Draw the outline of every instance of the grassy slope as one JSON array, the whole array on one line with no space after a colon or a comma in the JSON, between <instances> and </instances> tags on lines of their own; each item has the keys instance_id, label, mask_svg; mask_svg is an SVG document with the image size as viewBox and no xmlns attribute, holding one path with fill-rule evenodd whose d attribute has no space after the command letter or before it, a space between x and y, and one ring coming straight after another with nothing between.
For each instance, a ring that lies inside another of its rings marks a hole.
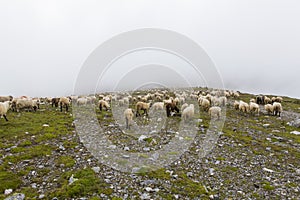
<instances>
[{"instance_id":1,"label":"grassy slope","mask_svg":"<svg viewBox=\"0 0 300 200\"><path fill-rule=\"evenodd\" d=\"M63 199L103 193L109 196L112 192L108 185L92 171L90 167L83 169L76 167L76 158L71 154L66 155L56 154L59 150L59 144L61 144L66 148L68 152L78 152L79 138L74 136L74 128L72 125L73 119L70 113L62 113L53 108L42 106L41 110L35 113L27 112L16 113L12 112L8 113L8 122L2 119L0 121L0 156L1 160L0 165L0 198L4 198L3 193L5 189L11 188L18 192L25 193L27 198L33 198L38 196L38 192L21 179L36 170L38 175L33 177L35 183L42 184L43 180L43 175L50 175L52 181L57 182L54 187L49 187L46 195L59 197ZM299 144L300 142L300 137L289 133L293 130L300 131L300 129L289 127L285 118L279 121L276 117L263 115L257 116L244 116L231 108L227 108L227 118L223 130L224 134L221 138L233 140L252 151L254 155L266 155L266 147L271 147L275 155L278 160L286 156L283 152L288 151L290 155L287 162L299 167L300 153L299 149L294 149L289 143ZM178 170L178 179L171 180L172 184L171 193L181 194L193 198L202 195L207 198L210 193L205 190L202 183L198 183L193 181L186 176L186 171L182 170ZM143 173L140 176L166 181L170 181L170 175L164 169L153 172ZM300 100L284 97L284 101L283 105L285 110L300 113ZM276 136L282 137L284 141L290 141L285 147L272 144L276 139L272 138L271 142L265 139L274 130L280 130L272 134ZM159 194L162 198L169 199L173 197L169 191L160 190ZM68 179L72 174L80 180L71 185L68 185ZM229 166L223 169L223 173L236 173L237 169ZM203 114L202 118L204 127L208 125L208 118L207 114ZM53 156L56 167L48 166L47 163ZM264 183L263 189L268 190L275 189L268 183ZM241 99L248 101L252 95L248 94L242 94ZM44 167L41 169L35 168L37 159ZM224 184L223 189L233 183L229 182ZM104 115L98 112L100 121ZM224 147L225 151L233 151L232 149ZM263 127L263 124L270 124L270 127ZM249 130L256 133L257 134L249 134ZM253 197L259 197L259 194L253 194ZM50 127L46 127L42 125L47 123ZM14 166L18 165L24 166L22 168ZM222 160L221 156L217 159Z\"/></svg>"}]
</instances>

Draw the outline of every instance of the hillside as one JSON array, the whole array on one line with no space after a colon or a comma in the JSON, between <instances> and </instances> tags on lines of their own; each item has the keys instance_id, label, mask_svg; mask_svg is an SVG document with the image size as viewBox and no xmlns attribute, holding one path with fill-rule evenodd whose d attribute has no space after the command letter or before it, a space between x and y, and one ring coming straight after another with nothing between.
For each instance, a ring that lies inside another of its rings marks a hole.
<instances>
[{"instance_id":1,"label":"hillside","mask_svg":"<svg viewBox=\"0 0 300 200\"><path fill-rule=\"evenodd\" d=\"M211 152L203 157L198 157L202 142L207 136L206 132L210 125L210 118L207 113L200 109L200 114L196 116L197 122L197 134L187 151L178 159L167 166L152 171L140 169L134 173L117 171L101 163L87 148L76 131L76 120L81 117L72 112L72 107L69 112L60 112L58 108L43 103L40 109L35 112L15 112L9 111L7 115L8 122L0 118L0 198L4 199L15 193L22 193L26 199L158 199L300 199L300 134L300 127L291 123L300 117L300 100L283 96L283 112L280 117L268 115L261 104L261 114L242 113L233 108L233 98L229 98L226 108L226 113L222 130L218 132L218 140ZM168 126L161 131L148 137L141 141L129 134L125 134L114 120L111 110L101 112L97 107L95 113L106 135L115 147L128 147L129 152L141 152L154 151L167 144L175 137L180 117L171 117L168 122ZM256 95L242 93L238 99L247 102ZM135 119L137 125L149 122L145 116ZM14 190L10 195L3 194L8 189ZM87 122L86 127L92 129ZM137 129L135 125L131 131ZM73 183L71 176L75 179Z\"/></svg>"}]
</instances>

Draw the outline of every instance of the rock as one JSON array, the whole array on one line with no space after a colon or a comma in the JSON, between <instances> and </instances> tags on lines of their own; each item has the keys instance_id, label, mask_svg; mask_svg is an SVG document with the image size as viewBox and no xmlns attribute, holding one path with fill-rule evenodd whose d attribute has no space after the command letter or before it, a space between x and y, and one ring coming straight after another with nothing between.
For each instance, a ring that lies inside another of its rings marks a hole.
<instances>
[{"instance_id":1,"label":"rock","mask_svg":"<svg viewBox=\"0 0 300 200\"><path fill-rule=\"evenodd\" d=\"M117 146L115 145L109 145L108 148L111 149L116 149Z\"/></svg>"},{"instance_id":2,"label":"rock","mask_svg":"<svg viewBox=\"0 0 300 200\"><path fill-rule=\"evenodd\" d=\"M129 151L130 150L129 147L124 147L124 148L125 151Z\"/></svg>"},{"instance_id":3,"label":"rock","mask_svg":"<svg viewBox=\"0 0 300 200\"><path fill-rule=\"evenodd\" d=\"M270 124L263 124L263 128L264 127L266 128L270 126Z\"/></svg>"},{"instance_id":4,"label":"rock","mask_svg":"<svg viewBox=\"0 0 300 200\"><path fill-rule=\"evenodd\" d=\"M300 169L296 169L296 174L300 175Z\"/></svg>"},{"instance_id":5,"label":"rock","mask_svg":"<svg viewBox=\"0 0 300 200\"><path fill-rule=\"evenodd\" d=\"M263 172L264 171L272 173L275 171L267 168L263 168Z\"/></svg>"},{"instance_id":6,"label":"rock","mask_svg":"<svg viewBox=\"0 0 300 200\"><path fill-rule=\"evenodd\" d=\"M179 197L179 195L174 194L175 199L178 199Z\"/></svg>"},{"instance_id":7,"label":"rock","mask_svg":"<svg viewBox=\"0 0 300 200\"><path fill-rule=\"evenodd\" d=\"M147 187L144 189L148 192L152 192L154 190L150 187Z\"/></svg>"},{"instance_id":8,"label":"rock","mask_svg":"<svg viewBox=\"0 0 300 200\"><path fill-rule=\"evenodd\" d=\"M43 127L49 127L49 125L47 124L43 124Z\"/></svg>"},{"instance_id":9,"label":"rock","mask_svg":"<svg viewBox=\"0 0 300 200\"><path fill-rule=\"evenodd\" d=\"M150 148L149 147L145 147L144 146L143 151L148 151L146 152L150 151Z\"/></svg>"},{"instance_id":10,"label":"rock","mask_svg":"<svg viewBox=\"0 0 300 200\"><path fill-rule=\"evenodd\" d=\"M79 179L75 178L74 177L73 173L69 179L69 185L70 185Z\"/></svg>"},{"instance_id":11,"label":"rock","mask_svg":"<svg viewBox=\"0 0 300 200\"><path fill-rule=\"evenodd\" d=\"M143 140L148 138L148 137L144 135L141 135L138 140L140 142L145 141Z\"/></svg>"},{"instance_id":12,"label":"rock","mask_svg":"<svg viewBox=\"0 0 300 200\"><path fill-rule=\"evenodd\" d=\"M150 199L151 198L149 194L147 193L143 193L140 197L140 199L145 200L143 199L147 200L145 199Z\"/></svg>"},{"instance_id":13,"label":"rock","mask_svg":"<svg viewBox=\"0 0 300 200\"><path fill-rule=\"evenodd\" d=\"M211 168L209 168L209 172L210 176L213 176L214 174L215 169Z\"/></svg>"},{"instance_id":14,"label":"rock","mask_svg":"<svg viewBox=\"0 0 300 200\"><path fill-rule=\"evenodd\" d=\"M286 123L290 126L292 126L298 128L300 127L300 119L294 119L296 120Z\"/></svg>"},{"instance_id":15,"label":"rock","mask_svg":"<svg viewBox=\"0 0 300 200\"><path fill-rule=\"evenodd\" d=\"M100 171L100 167L93 167L92 169L95 173L99 173Z\"/></svg>"},{"instance_id":16,"label":"rock","mask_svg":"<svg viewBox=\"0 0 300 200\"><path fill-rule=\"evenodd\" d=\"M294 131L290 132L291 134L300 135L300 132L298 131Z\"/></svg>"},{"instance_id":17,"label":"rock","mask_svg":"<svg viewBox=\"0 0 300 200\"><path fill-rule=\"evenodd\" d=\"M194 176L193 175L193 173L191 172L187 172L187 176L190 177Z\"/></svg>"},{"instance_id":18,"label":"rock","mask_svg":"<svg viewBox=\"0 0 300 200\"><path fill-rule=\"evenodd\" d=\"M25 199L25 195L21 193L15 193L17 194L13 194L12 196L5 198L5 200L21 200Z\"/></svg>"},{"instance_id":19,"label":"rock","mask_svg":"<svg viewBox=\"0 0 300 200\"><path fill-rule=\"evenodd\" d=\"M46 196L44 194L40 194L39 197L39 199L42 199Z\"/></svg>"},{"instance_id":20,"label":"rock","mask_svg":"<svg viewBox=\"0 0 300 200\"><path fill-rule=\"evenodd\" d=\"M5 189L4 194L7 195L11 194L13 190L11 189Z\"/></svg>"}]
</instances>

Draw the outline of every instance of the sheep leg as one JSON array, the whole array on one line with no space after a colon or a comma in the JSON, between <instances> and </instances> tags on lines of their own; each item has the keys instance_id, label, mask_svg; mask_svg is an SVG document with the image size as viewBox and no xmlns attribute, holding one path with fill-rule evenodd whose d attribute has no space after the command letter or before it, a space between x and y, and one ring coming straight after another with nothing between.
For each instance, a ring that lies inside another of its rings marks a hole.
<instances>
[{"instance_id":1,"label":"sheep leg","mask_svg":"<svg viewBox=\"0 0 300 200\"><path fill-rule=\"evenodd\" d=\"M68 105L66 105L66 112L68 112Z\"/></svg>"},{"instance_id":2,"label":"sheep leg","mask_svg":"<svg viewBox=\"0 0 300 200\"><path fill-rule=\"evenodd\" d=\"M3 115L3 117L4 117L7 122L8 120L6 116L7 115Z\"/></svg>"},{"instance_id":3,"label":"sheep leg","mask_svg":"<svg viewBox=\"0 0 300 200\"><path fill-rule=\"evenodd\" d=\"M128 119L126 117L126 129L129 129L128 123Z\"/></svg>"},{"instance_id":4,"label":"sheep leg","mask_svg":"<svg viewBox=\"0 0 300 200\"><path fill-rule=\"evenodd\" d=\"M102 105L100 103L99 108L101 112L102 110Z\"/></svg>"}]
</instances>

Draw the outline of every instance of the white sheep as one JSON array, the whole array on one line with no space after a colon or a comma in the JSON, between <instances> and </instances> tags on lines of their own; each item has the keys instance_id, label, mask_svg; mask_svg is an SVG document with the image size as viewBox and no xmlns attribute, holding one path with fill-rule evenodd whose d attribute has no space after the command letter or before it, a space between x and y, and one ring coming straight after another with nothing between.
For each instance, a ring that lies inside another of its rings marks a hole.
<instances>
[{"instance_id":1,"label":"white sheep","mask_svg":"<svg viewBox=\"0 0 300 200\"><path fill-rule=\"evenodd\" d=\"M250 103L250 112L259 114L260 110L259 105L257 103L251 102Z\"/></svg>"},{"instance_id":2,"label":"white sheep","mask_svg":"<svg viewBox=\"0 0 300 200\"><path fill-rule=\"evenodd\" d=\"M87 103L87 99L83 97L79 98L78 97L76 104L77 102L78 107L80 105L86 105Z\"/></svg>"},{"instance_id":3,"label":"white sheep","mask_svg":"<svg viewBox=\"0 0 300 200\"><path fill-rule=\"evenodd\" d=\"M68 112L68 109L71 102L70 98L66 97L61 97L59 101L60 106L60 110L62 113L63 107L64 105L66 108L66 112Z\"/></svg>"},{"instance_id":4,"label":"white sheep","mask_svg":"<svg viewBox=\"0 0 300 200\"><path fill-rule=\"evenodd\" d=\"M103 100L99 100L99 103L98 103L100 111L102 111L103 108L107 109L105 110L107 111L110 107L109 103L107 101Z\"/></svg>"},{"instance_id":5,"label":"white sheep","mask_svg":"<svg viewBox=\"0 0 300 200\"><path fill-rule=\"evenodd\" d=\"M9 111L10 106L10 102L8 101L4 101L6 102L0 102L0 117L2 117L2 115L7 122L8 120L6 116L8 109Z\"/></svg>"},{"instance_id":6,"label":"white sheep","mask_svg":"<svg viewBox=\"0 0 300 200\"><path fill-rule=\"evenodd\" d=\"M271 104L272 102L272 101L269 97L265 96L264 97L264 104L266 105L267 104Z\"/></svg>"},{"instance_id":7,"label":"white sheep","mask_svg":"<svg viewBox=\"0 0 300 200\"><path fill-rule=\"evenodd\" d=\"M187 121L189 119L193 119L194 115L194 106L195 105L191 104L189 106L185 108L182 112L182 117L184 121Z\"/></svg>"},{"instance_id":8,"label":"white sheep","mask_svg":"<svg viewBox=\"0 0 300 200\"><path fill-rule=\"evenodd\" d=\"M280 118L280 115L283 109L282 110L282 106L281 103L277 102L274 102L273 105L273 111L275 116L278 114Z\"/></svg>"},{"instance_id":9,"label":"white sheep","mask_svg":"<svg viewBox=\"0 0 300 200\"><path fill-rule=\"evenodd\" d=\"M164 110L164 102L155 102L152 106L153 110Z\"/></svg>"},{"instance_id":10,"label":"white sheep","mask_svg":"<svg viewBox=\"0 0 300 200\"><path fill-rule=\"evenodd\" d=\"M37 102L31 99L17 99L16 104L16 109L18 113L20 110L21 109L30 109L32 111L36 111L38 107Z\"/></svg>"},{"instance_id":11,"label":"white sheep","mask_svg":"<svg viewBox=\"0 0 300 200\"><path fill-rule=\"evenodd\" d=\"M208 110L210 106L210 101L207 99L203 98L200 105L205 111L209 111Z\"/></svg>"},{"instance_id":12,"label":"white sheep","mask_svg":"<svg viewBox=\"0 0 300 200\"><path fill-rule=\"evenodd\" d=\"M268 114L273 114L274 109L272 104L266 104L264 107Z\"/></svg>"},{"instance_id":13,"label":"white sheep","mask_svg":"<svg viewBox=\"0 0 300 200\"><path fill-rule=\"evenodd\" d=\"M148 115L148 112L150 107L150 103L147 103L139 101L138 103L137 101L136 108L136 117L139 116L140 116L140 112L138 111L143 110L144 112L144 114Z\"/></svg>"},{"instance_id":14,"label":"white sheep","mask_svg":"<svg viewBox=\"0 0 300 200\"><path fill-rule=\"evenodd\" d=\"M240 101L239 106L239 110L245 113L249 113L250 109L250 108L249 104L243 101Z\"/></svg>"},{"instance_id":15,"label":"white sheep","mask_svg":"<svg viewBox=\"0 0 300 200\"><path fill-rule=\"evenodd\" d=\"M181 107L181 113L186 107L190 106L186 103L184 103Z\"/></svg>"},{"instance_id":16,"label":"white sheep","mask_svg":"<svg viewBox=\"0 0 300 200\"><path fill-rule=\"evenodd\" d=\"M249 100L251 101L249 102L255 103L257 101L253 98Z\"/></svg>"},{"instance_id":17,"label":"white sheep","mask_svg":"<svg viewBox=\"0 0 300 200\"><path fill-rule=\"evenodd\" d=\"M240 102L235 100L234 102L234 106L235 110L239 110L239 106Z\"/></svg>"},{"instance_id":18,"label":"white sheep","mask_svg":"<svg viewBox=\"0 0 300 200\"><path fill-rule=\"evenodd\" d=\"M12 101L13 99L13 97L11 96L0 96L0 102Z\"/></svg>"},{"instance_id":19,"label":"white sheep","mask_svg":"<svg viewBox=\"0 0 300 200\"><path fill-rule=\"evenodd\" d=\"M130 129L130 125L132 124L133 120L134 113L132 109L130 108L129 108L124 111L124 115L126 122L126 128L129 129Z\"/></svg>"},{"instance_id":20,"label":"white sheep","mask_svg":"<svg viewBox=\"0 0 300 200\"><path fill-rule=\"evenodd\" d=\"M210 117L213 119L217 119L215 118L219 119L221 115L221 108L217 106L212 106L214 107L209 108L208 112Z\"/></svg>"}]
</instances>

